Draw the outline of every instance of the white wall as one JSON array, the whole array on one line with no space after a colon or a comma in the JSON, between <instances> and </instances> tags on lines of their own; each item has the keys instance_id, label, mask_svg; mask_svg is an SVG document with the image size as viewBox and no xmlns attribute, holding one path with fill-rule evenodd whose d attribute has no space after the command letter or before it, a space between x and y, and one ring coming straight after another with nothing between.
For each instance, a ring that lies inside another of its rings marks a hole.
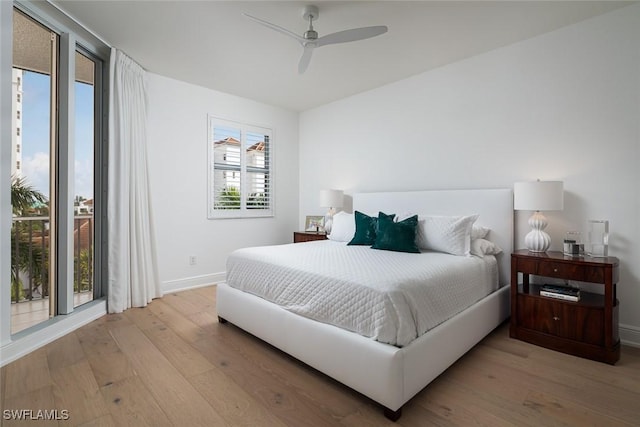
<instances>
[{"instance_id":1,"label":"white wall","mask_svg":"<svg viewBox=\"0 0 640 427\"><path fill-rule=\"evenodd\" d=\"M297 224L298 216L298 114L293 112L149 73L149 144L150 178L160 277L163 289L167 291L224 280L226 258L231 251L241 247L291 242ZM207 114L223 118L270 126L274 131L273 146L275 174L275 218L207 220ZM197 265L189 265L190 255L197 256Z\"/></svg>"},{"instance_id":2,"label":"white wall","mask_svg":"<svg viewBox=\"0 0 640 427\"><path fill-rule=\"evenodd\" d=\"M559 249L565 230L584 230L588 218L610 219L610 254L621 258L621 276L618 289L622 338L640 344L640 193L640 33L640 5L634 5L582 23L484 54L302 113L300 120L300 216L322 212L318 204L318 192L324 188L340 188L346 192L446 188L511 187L515 181L540 179L565 181L565 211L549 214L552 249ZM516 214L516 247L523 247L528 211Z\"/></svg>"}]
</instances>

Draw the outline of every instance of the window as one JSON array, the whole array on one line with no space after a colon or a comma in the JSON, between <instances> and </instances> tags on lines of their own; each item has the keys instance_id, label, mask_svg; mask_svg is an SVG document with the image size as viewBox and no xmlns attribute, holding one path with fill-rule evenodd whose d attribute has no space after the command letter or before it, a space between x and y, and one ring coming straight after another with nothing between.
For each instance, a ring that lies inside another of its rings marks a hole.
<instances>
[{"instance_id":1,"label":"window","mask_svg":"<svg viewBox=\"0 0 640 427\"><path fill-rule=\"evenodd\" d=\"M209 183L208 218L264 217L273 215L272 155L272 131L268 128L209 117L208 161Z\"/></svg>"}]
</instances>

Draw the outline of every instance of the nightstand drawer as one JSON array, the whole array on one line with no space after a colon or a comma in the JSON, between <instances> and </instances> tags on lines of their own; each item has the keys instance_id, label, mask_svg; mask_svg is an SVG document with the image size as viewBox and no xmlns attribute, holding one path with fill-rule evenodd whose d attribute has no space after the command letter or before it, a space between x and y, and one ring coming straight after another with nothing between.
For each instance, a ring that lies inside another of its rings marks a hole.
<instances>
[{"instance_id":1,"label":"nightstand drawer","mask_svg":"<svg viewBox=\"0 0 640 427\"><path fill-rule=\"evenodd\" d=\"M583 281L585 278L585 267L581 265L561 263L562 262L540 262L538 266L537 275L564 279L569 280Z\"/></svg>"},{"instance_id":2,"label":"nightstand drawer","mask_svg":"<svg viewBox=\"0 0 640 427\"><path fill-rule=\"evenodd\" d=\"M546 298L519 294L518 299L518 306L517 321L520 326L534 331L572 340L600 346L604 345L604 320L602 308L592 307L587 307Z\"/></svg>"},{"instance_id":3,"label":"nightstand drawer","mask_svg":"<svg viewBox=\"0 0 640 427\"><path fill-rule=\"evenodd\" d=\"M600 267L596 267L588 266L585 270L585 276L584 281L588 282L599 283L603 283L605 279L605 272L604 268ZM617 278L614 278L614 281L617 281Z\"/></svg>"},{"instance_id":4,"label":"nightstand drawer","mask_svg":"<svg viewBox=\"0 0 640 427\"><path fill-rule=\"evenodd\" d=\"M531 274L535 275L537 272L538 261L535 259L517 258L517 271L521 272L525 274Z\"/></svg>"}]
</instances>

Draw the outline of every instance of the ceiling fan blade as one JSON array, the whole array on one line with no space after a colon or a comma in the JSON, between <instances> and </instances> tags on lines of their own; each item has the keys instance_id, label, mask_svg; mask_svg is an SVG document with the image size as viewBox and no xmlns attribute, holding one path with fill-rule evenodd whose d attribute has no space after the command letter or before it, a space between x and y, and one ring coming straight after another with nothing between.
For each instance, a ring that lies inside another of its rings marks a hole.
<instances>
[{"instance_id":1,"label":"ceiling fan blade","mask_svg":"<svg viewBox=\"0 0 640 427\"><path fill-rule=\"evenodd\" d=\"M256 22L267 27L284 34L289 36L293 38L301 44L305 41L304 38L284 28L279 26L263 20L259 18L243 13L243 15Z\"/></svg>"},{"instance_id":2,"label":"ceiling fan blade","mask_svg":"<svg viewBox=\"0 0 640 427\"><path fill-rule=\"evenodd\" d=\"M308 45L304 47L304 49L303 54L300 59L298 68L298 72L299 74L303 74L306 70L307 69L310 62L312 56L313 50L315 46L309 45Z\"/></svg>"},{"instance_id":3,"label":"ceiling fan blade","mask_svg":"<svg viewBox=\"0 0 640 427\"><path fill-rule=\"evenodd\" d=\"M366 27L347 30L332 33L317 39L317 45L320 46L332 44L356 41L374 37L386 33L388 30L387 26L372 26L370 27Z\"/></svg>"}]
</instances>

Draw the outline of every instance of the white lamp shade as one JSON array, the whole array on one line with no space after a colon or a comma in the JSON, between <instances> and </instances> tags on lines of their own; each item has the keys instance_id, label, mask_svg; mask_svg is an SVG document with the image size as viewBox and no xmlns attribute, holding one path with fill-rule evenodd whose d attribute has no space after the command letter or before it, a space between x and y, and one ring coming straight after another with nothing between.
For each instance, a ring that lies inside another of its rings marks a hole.
<instances>
[{"instance_id":1,"label":"white lamp shade","mask_svg":"<svg viewBox=\"0 0 640 427\"><path fill-rule=\"evenodd\" d=\"M514 210L544 211L563 210L563 182L559 181L534 181L532 182L518 182L514 183Z\"/></svg>"},{"instance_id":2,"label":"white lamp shade","mask_svg":"<svg viewBox=\"0 0 640 427\"><path fill-rule=\"evenodd\" d=\"M342 190L336 190L333 189L329 190L322 190L320 193L320 206L323 207L335 208L339 208L343 206L343 202L344 194Z\"/></svg>"}]
</instances>

